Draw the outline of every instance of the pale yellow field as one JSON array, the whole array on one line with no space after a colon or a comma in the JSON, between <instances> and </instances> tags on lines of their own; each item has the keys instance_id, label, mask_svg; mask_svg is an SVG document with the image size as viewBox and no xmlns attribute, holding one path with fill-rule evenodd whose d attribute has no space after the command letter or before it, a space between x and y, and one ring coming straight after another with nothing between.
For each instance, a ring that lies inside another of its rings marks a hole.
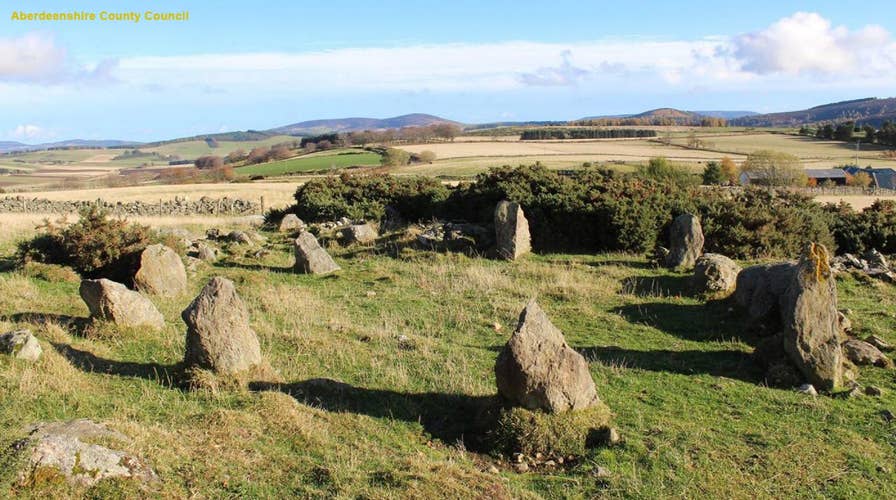
<instances>
[{"instance_id":1,"label":"pale yellow field","mask_svg":"<svg viewBox=\"0 0 896 500\"><path fill-rule=\"evenodd\" d=\"M569 155L586 156L593 161L640 161L661 155L675 161L695 162L722 158L722 154L712 151L693 150L644 140L585 140L579 141L489 141L428 144L400 146L404 150L415 153L427 150L434 152L439 160L475 157L493 157L508 158ZM729 155L740 160L742 155Z\"/></svg>"},{"instance_id":2,"label":"pale yellow field","mask_svg":"<svg viewBox=\"0 0 896 500\"><path fill-rule=\"evenodd\" d=\"M874 196L852 195L820 195L815 197L815 200L821 203L835 203L846 202L856 210L861 210L868 207L876 201L883 199L896 201L896 196Z\"/></svg>"},{"instance_id":3,"label":"pale yellow field","mask_svg":"<svg viewBox=\"0 0 896 500\"><path fill-rule=\"evenodd\" d=\"M182 197L193 201L204 196L215 198L228 197L258 201L264 195L266 207L283 207L294 201L292 197L299 184L295 182L267 182L262 183L193 184L165 185L152 185L128 187L57 191L43 191L22 193L21 195L30 198L38 198L61 201L72 200L91 200L102 199L113 202L127 202L132 201L155 202Z\"/></svg>"}]
</instances>

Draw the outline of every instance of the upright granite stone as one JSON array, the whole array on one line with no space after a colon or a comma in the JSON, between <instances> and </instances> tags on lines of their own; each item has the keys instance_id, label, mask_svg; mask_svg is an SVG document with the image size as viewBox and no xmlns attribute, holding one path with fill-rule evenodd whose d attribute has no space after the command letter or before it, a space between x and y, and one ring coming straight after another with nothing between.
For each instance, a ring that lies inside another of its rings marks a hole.
<instances>
[{"instance_id":1,"label":"upright granite stone","mask_svg":"<svg viewBox=\"0 0 896 500\"><path fill-rule=\"evenodd\" d=\"M518 203L506 201L498 202L494 215L497 254L503 259L513 260L531 251L531 241L528 221L525 216L522 209Z\"/></svg>"},{"instance_id":2,"label":"upright granite stone","mask_svg":"<svg viewBox=\"0 0 896 500\"><path fill-rule=\"evenodd\" d=\"M150 300L138 292L130 290L122 284L106 279L97 280L82 280L79 289L79 293L89 310L92 318L113 322L118 325L129 327L146 327L160 330L165 324L164 318Z\"/></svg>"},{"instance_id":3,"label":"upright granite stone","mask_svg":"<svg viewBox=\"0 0 896 500\"><path fill-rule=\"evenodd\" d=\"M248 310L237 293L233 282L225 278L215 277L208 283L194 300L182 313L182 317L187 326L186 347L184 362L186 366L207 369L224 374L232 374L247 370L261 363L260 347L256 334L250 327Z\"/></svg>"},{"instance_id":4,"label":"upright granite stone","mask_svg":"<svg viewBox=\"0 0 896 500\"><path fill-rule=\"evenodd\" d=\"M347 244L355 244L353 243L365 244L373 242L378 238L378 232L368 223L363 224L354 224L346 227L341 230L342 239Z\"/></svg>"},{"instance_id":5,"label":"upright granite stone","mask_svg":"<svg viewBox=\"0 0 896 500\"><path fill-rule=\"evenodd\" d=\"M679 216L674 220L670 230L670 249L666 259L667 267L672 268L691 269L702 253L704 242L704 237L699 219L694 215L686 213Z\"/></svg>"},{"instance_id":6,"label":"upright granite stone","mask_svg":"<svg viewBox=\"0 0 896 500\"><path fill-rule=\"evenodd\" d=\"M303 230L306 226L304 222L296 215L291 213L287 213L281 220L279 227L279 231L287 233L292 232L297 232Z\"/></svg>"},{"instance_id":7,"label":"upright granite stone","mask_svg":"<svg viewBox=\"0 0 896 500\"><path fill-rule=\"evenodd\" d=\"M707 253L697 259L691 285L695 293L711 296L715 298L722 298L730 296L736 288L738 274L742 270L734 261L723 255L711 253Z\"/></svg>"},{"instance_id":8,"label":"upright granite stone","mask_svg":"<svg viewBox=\"0 0 896 500\"><path fill-rule=\"evenodd\" d=\"M568 346L562 334L549 320L533 298L520 315L519 322L516 330L497 358L495 372L499 395L513 404L531 410L541 410L551 413L557 413L588 408L600 402L586 361L583 356Z\"/></svg>"},{"instance_id":9,"label":"upright granite stone","mask_svg":"<svg viewBox=\"0 0 896 500\"><path fill-rule=\"evenodd\" d=\"M42 353L42 349L36 337L29 330L19 330L5 333L0 336L0 353L11 356L17 359L33 362L38 360Z\"/></svg>"},{"instance_id":10,"label":"upright granite stone","mask_svg":"<svg viewBox=\"0 0 896 500\"><path fill-rule=\"evenodd\" d=\"M843 379L843 355L840 342L840 330L838 317L836 284L831 271L828 250L822 245L813 243L808 245L801 258L787 290L781 299L780 306L783 330L782 338L784 350L810 383L821 389L833 389L841 386Z\"/></svg>"},{"instance_id":11,"label":"upright granite stone","mask_svg":"<svg viewBox=\"0 0 896 500\"><path fill-rule=\"evenodd\" d=\"M294 269L296 272L308 274L325 274L337 271L341 269L326 251L321 247L313 234L306 231L301 233L294 243L295 264Z\"/></svg>"},{"instance_id":12,"label":"upright granite stone","mask_svg":"<svg viewBox=\"0 0 896 500\"><path fill-rule=\"evenodd\" d=\"M170 248L160 244L148 246L141 254L139 267L134 277L134 285L137 290L151 294L171 297L183 294L187 287L187 275L183 262L176 252Z\"/></svg>"}]
</instances>

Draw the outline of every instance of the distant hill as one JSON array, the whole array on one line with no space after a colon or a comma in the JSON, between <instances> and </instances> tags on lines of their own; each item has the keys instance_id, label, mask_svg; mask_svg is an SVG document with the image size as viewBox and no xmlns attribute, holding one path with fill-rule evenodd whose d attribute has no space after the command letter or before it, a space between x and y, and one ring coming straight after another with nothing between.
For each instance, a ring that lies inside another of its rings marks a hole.
<instances>
[{"instance_id":1,"label":"distant hill","mask_svg":"<svg viewBox=\"0 0 896 500\"><path fill-rule=\"evenodd\" d=\"M731 110L720 110L716 111L691 111L691 112L702 116L722 118L728 120L732 120L738 118L758 115L759 113L751 111Z\"/></svg>"},{"instance_id":2,"label":"distant hill","mask_svg":"<svg viewBox=\"0 0 896 500\"><path fill-rule=\"evenodd\" d=\"M609 126L620 125L699 125L704 121L716 118L723 118L725 114L750 113L735 111L720 111L699 113L691 111L685 111L673 108L658 108L635 114L592 116L569 122L576 125L605 125Z\"/></svg>"},{"instance_id":3,"label":"distant hill","mask_svg":"<svg viewBox=\"0 0 896 500\"><path fill-rule=\"evenodd\" d=\"M85 140L76 139L70 140L30 145L12 141L6 142L0 142L0 153L6 153L22 151L37 151L58 148L81 148L85 149L98 148L116 148L134 146L138 146L142 143L131 141L109 140Z\"/></svg>"},{"instance_id":4,"label":"distant hill","mask_svg":"<svg viewBox=\"0 0 896 500\"><path fill-rule=\"evenodd\" d=\"M412 126L424 126L441 123L447 123L461 125L460 123L433 115L423 114L410 114L390 118L380 119L355 117L351 118L315 120L296 123L268 130L269 133L292 135L316 135L324 133L390 129Z\"/></svg>"},{"instance_id":5,"label":"distant hill","mask_svg":"<svg viewBox=\"0 0 896 500\"><path fill-rule=\"evenodd\" d=\"M19 142L9 141L0 141L0 153L2 153L20 150L23 148L27 148L28 146L24 144Z\"/></svg>"},{"instance_id":6,"label":"distant hill","mask_svg":"<svg viewBox=\"0 0 896 500\"><path fill-rule=\"evenodd\" d=\"M866 98L857 100L845 101L817 106L806 110L755 115L737 118L729 121L729 125L742 126L765 127L780 127L808 125L826 122L838 122L851 120L876 126L887 120L896 121L896 98Z\"/></svg>"}]
</instances>

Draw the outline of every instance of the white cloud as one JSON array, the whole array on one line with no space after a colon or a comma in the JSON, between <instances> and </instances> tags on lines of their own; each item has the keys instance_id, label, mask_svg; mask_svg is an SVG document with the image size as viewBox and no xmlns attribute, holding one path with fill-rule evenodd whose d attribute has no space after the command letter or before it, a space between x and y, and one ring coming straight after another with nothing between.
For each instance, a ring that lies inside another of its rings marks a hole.
<instances>
[{"instance_id":1,"label":"white cloud","mask_svg":"<svg viewBox=\"0 0 896 500\"><path fill-rule=\"evenodd\" d=\"M42 128L36 125L28 124L22 124L14 128L10 135L16 139L25 140L31 140L42 136L44 132Z\"/></svg>"},{"instance_id":2,"label":"white cloud","mask_svg":"<svg viewBox=\"0 0 896 500\"><path fill-rule=\"evenodd\" d=\"M66 58L66 52L64 48L57 46L53 38L43 34L35 33L30 33L17 38L0 38L0 79L20 81L43 81L53 78L64 69Z\"/></svg>"},{"instance_id":3,"label":"white cloud","mask_svg":"<svg viewBox=\"0 0 896 500\"><path fill-rule=\"evenodd\" d=\"M570 61L571 55L571 51L567 50L561 54L562 62L559 66L553 67L542 67L531 73L524 73L519 76L521 83L528 86L571 86L576 84L592 72L572 65Z\"/></svg>"},{"instance_id":4,"label":"white cloud","mask_svg":"<svg viewBox=\"0 0 896 500\"><path fill-rule=\"evenodd\" d=\"M0 81L31 83L56 84L78 82L109 82L114 81L112 74L118 63L113 59L102 60L91 66L79 66L70 61L66 49L58 44L52 36L44 33L32 32L17 38L0 38Z\"/></svg>"},{"instance_id":5,"label":"white cloud","mask_svg":"<svg viewBox=\"0 0 896 500\"><path fill-rule=\"evenodd\" d=\"M896 66L896 44L890 34L880 26L870 25L856 31L851 31L844 27L834 27L830 21L816 13L799 12L780 20L763 30L734 37L730 45L730 54L739 61L744 71L761 75L780 73L795 75L807 73L827 75L835 75L856 71L861 74L883 71L893 73Z\"/></svg>"}]
</instances>

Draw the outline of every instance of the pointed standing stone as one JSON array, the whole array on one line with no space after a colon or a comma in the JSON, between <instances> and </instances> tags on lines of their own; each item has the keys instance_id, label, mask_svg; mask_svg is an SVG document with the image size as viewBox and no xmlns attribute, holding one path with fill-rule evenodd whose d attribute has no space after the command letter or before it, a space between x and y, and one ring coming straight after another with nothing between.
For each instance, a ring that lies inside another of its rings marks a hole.
<instances>
[{"instance_id":1,"label":"pointed standing stone","mask_svg":"<svg viewBox=\"0 0 896 500\"><path fill-rule=\"evenodd\" d=\"M497 205L494 216L497 250L499 256L505 259L513 260L531 251L531 242L528 222L519 204L514 202L502 201Z\"/></svg>"},{"instance_id":2,"label":"pointed standing stone","mask_svg":"<svg viewBox=\"0 0 896 500\"><path fill-rule=\"evenodd\" d=\"M243 371L258 365L261 361L260 347L256 334L250 327L248 310L236 292L234 283L226 278L215 277L208 283L194 300L182 313L182 317L188 328L186 338L185 366L208 369L220 373L234 373Z\"/></svg>"},{"instance_id":3,"label":"pointed standing stone","mask_svg":"<svg viewBox=\"0 0 896 500\"><path fill-rule=\"evenodd\" d=\"M321 247L313 234L306 231L300 234L298 238L294 241L295 264L294 269L296 272L309 274L325 274L337 271L341 269L326 251Z\"/></svg>"},{"instance_id":4,"label":"pointed standing stone","mask_svg":"<svg viewBox=\"0 0 896 500\"><path fill-rule=\"evenodd\" d=\"M842 386L843 374L843 355L840 342L840 331L837 306L836 284L830 268L828 251L823 245L811 243L803 254L786 292L782 297L780 306L782 322L784 328L783 339L784 350L810 383L820 388L829 390Z\"/></svg>"},{"instance_id":5,"label":"pointed standing stone","mask_svg":"<svg viewBox=\"0 0 896 500\"><path fill-rule=\"evenodd\" d=\"M516 330L497 358L495 372L499 394L512 403L530 410L542 410L552 413L588 408L600 402L586 361L583 356L568 346L561 332L549 320L533 298L522 312Z\"/></svg>"},{"instance_id":6,"label":"pointed standing stone","mask_svg":"<svg viewBox=\"0 0 896 500\"><path fill-rule=\"evenodd\" d=\"M670 231L670 250L666 260L667 267L674 268L691 269L702 253L704 242L704 237L699 219L694 215L685 213L679 216L674 220Z\"/></svg>"}]
</instances>

